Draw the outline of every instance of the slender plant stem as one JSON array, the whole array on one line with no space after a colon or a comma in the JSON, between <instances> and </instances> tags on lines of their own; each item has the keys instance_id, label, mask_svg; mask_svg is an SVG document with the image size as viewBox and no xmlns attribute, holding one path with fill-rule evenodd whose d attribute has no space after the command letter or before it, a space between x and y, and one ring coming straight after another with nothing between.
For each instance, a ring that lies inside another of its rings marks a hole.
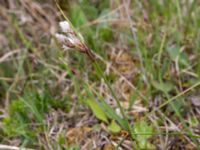
<instances>
[{"instance_id":1,"label":"slender plant stem","mask_svg":"<svg viewBox=\"0 0 200 150\"><path fill-rule=\"evenodd\" d=\"M132 130L130 125L128 121L128 118L127 118L123 108L122 107L119 100L116 95L110 84L103 73L103 72L96 60L94 60L93 64L99 73L101 77L102 77L109 89L117 104L117 105L119 108L122 115L122 116L126 122L128 130L132 138L133 140L134 138L134 134L132 134Z\"/></svg>"}]
</instances>

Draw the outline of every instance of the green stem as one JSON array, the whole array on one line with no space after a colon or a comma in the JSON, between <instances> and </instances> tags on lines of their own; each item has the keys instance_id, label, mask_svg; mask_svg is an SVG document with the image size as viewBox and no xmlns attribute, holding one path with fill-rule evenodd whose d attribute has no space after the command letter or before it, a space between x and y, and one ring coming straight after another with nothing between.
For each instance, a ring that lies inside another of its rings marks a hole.
<instances>
[{"instance_id":1,"label":"green stem","mask_svg":"<svg viewBox=\"0 0 200 150\"><path fill-rule=\"evenodd\" d=\"M109 82L106 78L105 75L104 75L102 70L96 60L94 60L93 64L99 73L101 77L102 77L109 89L117 104L117 106L118 106L123 117L126 122L127 125L126 125L130 134L132 138L133 139L134 139L134 135L132 133L131 126L129 124L128 119L125 114L124 110L121 105L119 100L116 95Z\"/></svg>"}]
</instances>

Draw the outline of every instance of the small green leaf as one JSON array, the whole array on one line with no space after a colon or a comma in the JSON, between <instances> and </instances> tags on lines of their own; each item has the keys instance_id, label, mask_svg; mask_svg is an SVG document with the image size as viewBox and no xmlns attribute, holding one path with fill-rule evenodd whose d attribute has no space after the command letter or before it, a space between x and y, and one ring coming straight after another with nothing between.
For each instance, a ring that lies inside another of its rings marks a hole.
<instances>
[{"instance_id":1,"label":"small green leaf","mask_svg":"<svg viewBox=\"0 0 200 150\"><path fill-rule=\"evenodd\" d=\"M176 61L177 58L179 63L180 64L184 66L189 66L189 62L188 57L185 53L180 51L181 48L180 48L176 46L172 46L168 48L167 47L167 52L168 52L171 59L171 60Z\"/></svg>"},{"instance_id":2,"label":"small green leaf","mask_svg":"<svg viewBox=\"0 0 200 150\"><path fill-rule=\"evenodd\" d=\"M110 105L108 104L103 100L100 101L100 102L103 110L106 114L108 117L108 118L116 120L123 129L128 130L127 122L123 119L117 114L116 113Z\"/></svg>"},{"instance_id":3,"label":"small green leaf","mask_svg":"<svg viewBox=\"0 0 200 150\"><path fill-rule=\"evenodd\" d=\"M108 126L108 130L114 133L119 133L121 130L120 126L114 121L116 120L112 120L111 124Z\"/></svg>"},{"instance_id":4,"label":"small green leaf","mask_svg":"<svg viewBox=\"0 0 200 150\"><path fill-rule=\"evenodd\" d=\"M175 61L179 54L179 49L181 49L175 46L171 46L167 48L167 52L168 52L171 59L171 60Z\"/></svg>"},{"instance_id":5,"label":"small green leaf","mask_svg":"<svg viewBox=\"0 0 200 150\"><path fill-rule=\"evenodd\" d=\"M108 123L108 119L107 119L106 115L97 102L91 99L88 99L87 102L92 111L97 118L107 123Z\"/></svg>"},{"instance_id":6,"label":"small green leaf","mask_svg":"<svg viewBox=\"0 0 200 150\"><path fill-rule=\"evenodd\" d=\"M179 62L180 64L185 66L189 66L189 61L188 56L184 53L182 52L179 57Z\"/></svg>"},{"instance_id":7,"label":"small green leaf","mask_svg":"<svg viewBox=\"0 0 200 150\"><path fill-rule=\"evenodd\" d=\"M134 126L134 134L136 134L136 140L138 141L139 145L140 148L143 149L151 149L152 147L152 145L148 142L148 138L150 138L151 137L153 133L153 129L152 126L148 125L145 121L140 121L142 122L136 122Z\"/></svg>"},{"instance_id":8,"label":"small green leaf","mask_svg":"<svg viewBox=\"0 0 200 150\"><path fill-rule=\"evenodd\" d=\"M156 89L161 91L164 92L168 92L172 90L173 89L173 85L170 83L162 83L164 82L160 83L156 81L153 81L152 84Z\"/></svg>"}]
</instances>

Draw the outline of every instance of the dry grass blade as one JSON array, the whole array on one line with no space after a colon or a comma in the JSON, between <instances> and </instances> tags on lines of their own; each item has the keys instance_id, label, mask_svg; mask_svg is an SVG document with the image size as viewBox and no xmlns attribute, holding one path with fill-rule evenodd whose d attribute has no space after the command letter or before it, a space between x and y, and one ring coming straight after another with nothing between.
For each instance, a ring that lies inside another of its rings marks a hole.
<instances>
[{"instance_id":1,"label":"dry grass blade","mask_svg":"<svg viewBox=\"0 0 200 150\"><path fill-rule=\"evenodd\" d=\"M0 59L0 63L4 62L5 61L10 57L15 54L20 52L20 50L14 50L12 51L11 51L3 55Z\"/></svg>"},{"instance_id":2,"label":"dry grass blade","mask_svg":"<svg viewBox=\"0 0 200 150\"><path fill-rule=\"evenodd\" d=\"M22 148L14 146L4 145L0 144L0 150L33 150L35 149L23 148Z\"/></svg>"}]
</instances>

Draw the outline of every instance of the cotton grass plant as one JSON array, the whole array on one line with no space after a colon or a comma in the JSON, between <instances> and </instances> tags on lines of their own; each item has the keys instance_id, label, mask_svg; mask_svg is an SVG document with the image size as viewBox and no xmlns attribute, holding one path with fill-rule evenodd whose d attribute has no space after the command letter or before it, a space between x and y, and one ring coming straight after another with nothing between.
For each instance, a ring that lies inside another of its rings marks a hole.
<instances>
[{"instance_id":1,"label":"cotton grass plant","mask_svg":"<svg viewBox=\"0 0 200 150\"><path fill-rule=\"evenodd\" d=\"M133 134L131 133L133 132L123 108L122 107L119 100L116 95L115 92L111 86L109 82L106 78L102 70L97 61L97 59L91 49L85 44L84 40L81 35L81 34L74 30L74 28L69 21L62 21L58 23L61 30L61 32L60 33L56 33L55 36L58 41L61 45L63 49L68 50L72 50L83 53L84 54L90 59L92 64L98 73L99 77L103 79L111 93L113 97L117 104L118 109L119 108L122 118L123 119L125 124L124 125L125 129L128 130L132 138L134 138Z\"/></svg>"}]
</instances>

